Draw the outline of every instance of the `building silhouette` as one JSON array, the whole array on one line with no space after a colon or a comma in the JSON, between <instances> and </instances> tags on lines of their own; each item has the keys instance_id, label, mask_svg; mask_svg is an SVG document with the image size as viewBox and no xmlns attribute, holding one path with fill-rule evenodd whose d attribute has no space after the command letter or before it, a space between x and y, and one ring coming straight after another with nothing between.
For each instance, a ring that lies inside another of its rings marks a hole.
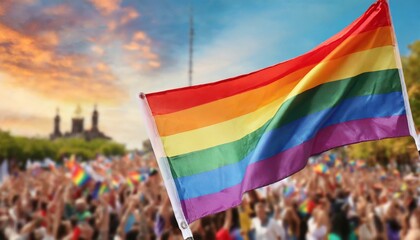
<instances>
[{"instance_id":1,"label":"building silhouette","mask_svg":"<svg viewBox=\"0 0 420 240\"><path fill-rule=\"evenodd\" d=\"M84 129L84 120L81 108L79 104L76 109L72 118L71 125L71 131L63 134L60 129L61 118L59 113L59 109L56 110L56 115L54 118L54 124L53 131L50 135L50 139L52 140L60 138L82 138L86 140L101 139L112 139L99 130L98 124L99 122L99 113L95 104L92 114L91 124L91 128L87 130Z\"/></svg>"}]
</instances>

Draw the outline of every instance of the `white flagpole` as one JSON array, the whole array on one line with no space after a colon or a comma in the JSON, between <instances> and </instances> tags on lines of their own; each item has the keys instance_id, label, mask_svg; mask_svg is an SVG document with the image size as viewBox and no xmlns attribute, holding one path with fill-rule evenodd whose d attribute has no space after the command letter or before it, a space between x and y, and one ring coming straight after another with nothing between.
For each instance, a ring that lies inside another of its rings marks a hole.
<instances>
[{"instance_id":1,"label":"white flagpole","mask_svg":"<svg viewBox=\"0 0 420 240\"><path fill-rule=\"evenodd\" d=\"M155 154L161 173L173 210L178 226L182 233L184 239L193 240L193 236L182 210L181 203L177 191L176 187L170 168L167 157L164 151L163 146L154 121L153 122L151 111L145 95L146 94L141 93L140 95L141 105L140 103L142 113L148 136L149 136L153 150Z\"/></svg>"},{"instance_id":2,"label":"white flagpole","mask_svg":"<svg viewBox=\"0 0 420 240\"><path fill-rule=\"evenodd\" d=\"M398 70L401 83L402 90L404 101L405 107L409 128L410 135L414 138L417 149L420 155L420 141L418 135L417 136L415 125L413 119L410 105L406 86L403 72L401 58L399 50L399 46L397 40L393 23L392 18L391 12L389 4L389 1L385 1L388 3L388 15L391 22L392 32L393 41L394 45L394 54Z\"/></svg>"}]
</instances>

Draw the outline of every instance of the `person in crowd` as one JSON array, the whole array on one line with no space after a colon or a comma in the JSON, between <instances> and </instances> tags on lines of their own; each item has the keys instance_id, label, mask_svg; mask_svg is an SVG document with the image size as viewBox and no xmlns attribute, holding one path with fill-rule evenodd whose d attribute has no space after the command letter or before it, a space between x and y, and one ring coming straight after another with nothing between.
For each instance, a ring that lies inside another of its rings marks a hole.
<instances>
[{"instance_id":1,"label":"person in crowd","mask_svg":"<svg viewBox=\"0 0 420 240\"><path fill-rule=\"evenodd\" d=\"M284 230L277 221L271 217L267 215L267 206L265 202L258 202L255 206L256 217L252 219L252 223L251 228L255 230L255 239L268 240L277 240L286 239Z\"/></svg>"},{"instance_id":2,"label":"person in crowd","mask_svg":"<svg viewBox=\"0 0 420 240\"><path fill-rule=\"evenodd\" d=\"M377 166L370 167L344 162L337 164L321 160L315 162L296 174L276 184L271 185L262 190L254 190L244 193L242 204L226 211L203 217L190 224L195 240L279 240L315 239L342 240L387 240L400 239L415 240L420 239L419 177L417 173L399 172L391 166L387 169ZM134 158L117 157L108 161L97 159L87 163L75 162L79 165L87 164L101 179L94 179L91 175L84 185L72 179L71 166L44 168L38 166L26 169L15 169L8 179L0 184L0 239L23 240L39 239L44 240L150 240L183 239L177 223L168 197L154 159L134 154ZM315 171L312 165L322 163L329 167L326 171ZM129 178L134 171L145 175L140 178Z\"/></svg>"},{"instance_id":3,"label":"person in crowd","mask_svg":"<svg viewBox=\"0 0 420 240\"><path fill-rule=\"evenodd\" d=\"M292 207L288 207L287 206L281 214L281 215L277 217L279 225L283 228L285 236L284 238L288 240L297 240L300 232L300 222L299 218L297 214Z\"/></svg>"},{"instance_id":4,"label":"person in crowd","mask_svg":"<svg viewBox=\"0 0 420 240\"><path fill-rule=\"evenodd\" d=\"M415 209L409 218L409 224L407 233L403 236L403 239L409 240L413 240L420 239L420 209Z\"/></svg>"},{"instance_id":5,"label":"person in crowd","mask_svg":"<svg viewBox=\"0 0 420 240\"><path fill-rule=\"evenodd\" d=\"M328 230L328 215L326 211L322 208L318 207L313 211L311 218L309 218L308 223L308 231L306 237L307 240L323 240L327 236Z\"/></svg>"}]
</instances>

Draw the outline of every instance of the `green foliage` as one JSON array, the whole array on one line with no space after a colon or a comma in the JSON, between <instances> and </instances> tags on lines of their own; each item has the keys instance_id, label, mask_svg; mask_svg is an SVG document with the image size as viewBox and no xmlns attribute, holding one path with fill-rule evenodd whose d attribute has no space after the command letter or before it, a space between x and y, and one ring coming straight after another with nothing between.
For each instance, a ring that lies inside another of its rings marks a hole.
<instances>
[{"instance_id":1,"label":"green foliage","mask_svg":"<svg viewBox=\"0 0 420 240\"><path fill-rule=\"evenodd\" d=\"M391 139L363 143L352 145L349 152L351 157L358 158L371 159L385 165L391 160L395 160L401 163L410 159L418 156L414 141L411 137L407 137L403 138ZM403 57L402 60L404 76L414 121L416 126L420 126L420 41L415 41L410 47L411 52L408 57Z\"/></svg>"},{"instance_id":2,"label":"green foliage","mask_svg":"<svg viewBox=\"0 0 420 240\"><path fill-rule=\"evenodd\" d=\"M13 156L19 155L21 154L21 150L16 142L16 140L7 132L0 131L0 158L10 158Z\"/></svg>"},{"instance_id":3,"label":"green foliage","mask_svg":"<svg viewBox=\"0 0 420 240\"><path fill-rule=\"evenodd\" d=\"M406 81L409 98L413 116L416 126L420 126L420 39L409 46L411 52L409 56L403 58L403 64L404 76Z\"/></svg>"},{"instance_id":4,"label":"green foliage","mask_svg":"<svg viewBox=\"0 0 420 240\"><path fill-rule=\"evenodd\" d=\"M70 156L71 154L75 154L79 157L85 160L94 158L98 154L103 154L108 156L117 155L123 155L126 150L124 145L108 140L98 139L87 141L77 138L59 139L52 141L45 139L37 138L15 137L6 132L0 130L0 159L16 159L24 161L28 159L39 160L43 159L47 157L61 161L64 156Z\"/></svg>"},{"instance_id":5,"label":"green foliage","mask_svg":"<svg viewBox=\"0 0 420 240\"><path fill-rule=\"evenodd\" d=\"M125 148L124 146L120 144L110 143L105 143L107 144L103 144L100 148L100 152L105 155L109 156L114 155L122 155L126 153Z\"/></svg>"}]
</instances>

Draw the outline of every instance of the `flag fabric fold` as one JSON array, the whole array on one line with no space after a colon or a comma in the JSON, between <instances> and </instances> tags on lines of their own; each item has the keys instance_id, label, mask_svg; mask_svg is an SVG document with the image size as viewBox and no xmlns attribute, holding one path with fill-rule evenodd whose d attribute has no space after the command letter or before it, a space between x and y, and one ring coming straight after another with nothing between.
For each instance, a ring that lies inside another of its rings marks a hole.
<instances>
[{"instance_id":1,"label":"flag fabric fold","mask_svg":"<svg viewBox=\"0 0 420 240\"><path fill-rule=\"evenodd\" d=\"M225 210L240 204L244 192L279 181L304 168L309 157L333 148L359 142L412 135L413 125L401 72L401 67L387 1L378 0L364 14L343 30L311 51L298 57L252 73L213 83L148 94L142 97L145 119L151 124L157 139L153 147L161 146L161 159L168 168L168 182L174 183L175 200L181 205L183 214L188 223L204 216Z\"/></svg>"}]
</instances>

